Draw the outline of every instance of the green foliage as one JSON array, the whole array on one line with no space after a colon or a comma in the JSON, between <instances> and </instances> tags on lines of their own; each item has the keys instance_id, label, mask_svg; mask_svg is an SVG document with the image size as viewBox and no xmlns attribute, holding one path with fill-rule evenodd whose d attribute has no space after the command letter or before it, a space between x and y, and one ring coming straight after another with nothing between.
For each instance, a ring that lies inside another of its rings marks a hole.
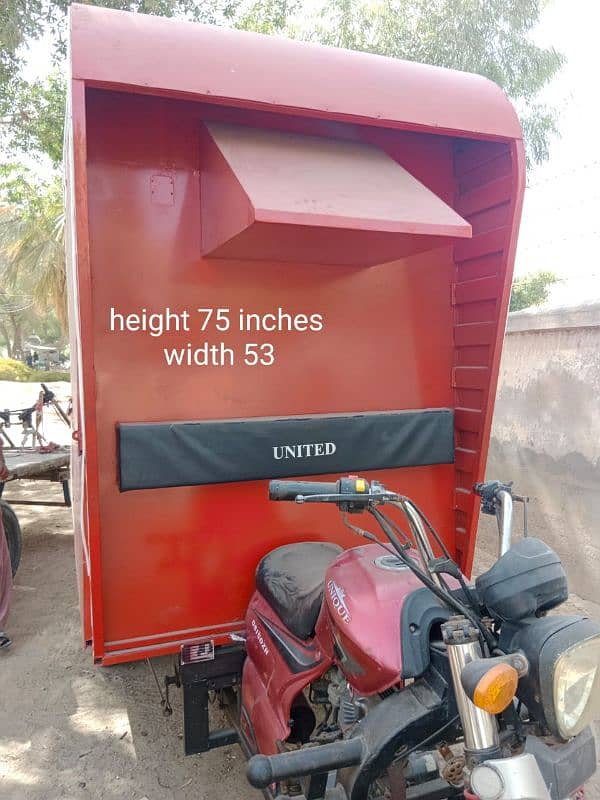
<instances>
[{"instance_id":1,"label":"green foliage","mask_svg":"<svg viewBox=\"0 0 600 800\"><path fill-rule=\"evenodd\" d=\"M235 18L234 25L239 29L258 32L265 34L278 34L284 31L288 25L290 17L300 8L300 0L255 0L248 9Z\"/></svg>"},{"instance_id":2,"label":"green foliage","mask_svg":"<svg viewBox=\"0 0 600 800\"><path fill-rule=\"evenodd\" d=\"M71 380L69 371L54 371L50 370L46 371L40 370L31 370L31 374L27 379L28 382L41 383L41 382L46 383L62 381L68 382Z\"/></svg>"},{"instance_id":3,"label":"green foliage","mask_svg":"<svg viewBox=\"0 0 600 800\"><path fill-rule=\"evenodd\" d=\"M70 373L67 371L48 371L32 369L22 362L13 359L0 357L0 380L11 381L39 383L47 383L61 381L70 381Z\"/></svg>"},{"instance_id":4,"label":"green foliage","mask_svg":"<svg viewBox=\"0 0 600 800\"><path fill-rule=\"evenodd\" d=\"M62 136L64 113L65 83L63 78L66 50L67 12L72 0L0 0L0 120L4 150L18 157L24 152L30 155L47 154L54 166L59 166L62 159ZM234 14L240 0L218 0L214 3L207 0L85 0L86 4L167 17L177 16L220 24L224 23ZM54 57L57 69L47 80L28 83L21 75L25 61L24 47L43 36L50 36L54 43Z\"/></svg>"},{"instance_id":5,"label":"green foliage","mask_svg":"<svg viewBox=\"0 0 600 800\"><path fill-rule=\"evenodd\" d=\"M513 280L510 304L510 311L516 311L539 305L546 301L549 295L550 287L558 281L558 277L551 271L538 271Z\"/></svg>"},{"instance_id":6,"label":"green foliage","mask_svg":"<svg viewBox=\"0 0 600 800\"><path fill-rule=\"evenodd\" d=\"M31 380L32 370L26 365L16 360L0 357L0 380L13 381L27 381Z\"/></svg>"},{"instance_id":7,"label":"green foliage","mask_svg":"<svg viewBox=\"0 0 600 800\"><path fill-rule=\"evenodd\" d=\"M540 18L541 0L368 0L324 0L308 15L303 11L300 0L219 0L215 3L204 0L97 0L91 4L164 16L179 16L216 24L229 24L242 29L309 39L327 44L478 73L498 83L514 101L520 110L530 163L547 159L550 136L557 131L554 110L535 103L535 98L561 67L564 58L553 48L538 47L531 40L529 34ZM20 78L19 71L23 63L18 47L49 30L54 37L58 60L63 51L65 38L65 14L71 0L5 0L0 15L0 116L3 120L5 145L13 153L45 153L56 166L61 160L65 85L58 71L44 81L29 84Z\"/></svg>"},{"instance_id":8,"label":"green foliage","mask_svg":"<svg viewBox=\"0 0 600 800\"><path fill-rule=\"evenodd\" d=\"M22 81L15 86L11 110L5 114L4 121L5 128L4 132L11 149L15 152L26 153L34 156L47 155L54 166L60 168L62 161L63 139L63 128L65 112L66 84L63 75L57 71L50 74L46 80L29 83Z\"/></svg>"},{"instance_id":9,"label":"green foliage","mask_svg":"<svg viewBox=\"0 0 600 800\"><path fill-rule=\"evenodd\" d=\"M277 34L478 73L498 83L514 101L522 119L529 163L547 159L549 142L557 127L554 111L537 103L536 98L560 68L564 58L552 48L540 48L531 41L530 32L539 20L543 0L320 0L307 11L300 0L86 0L89 4L169 17L174 16L271 34ZM0 139L7 156L17 162L23 158L51 161L58 176L62 157L62 136L65 96L64 65L67 11L71 0L0 0ZM54 307L61 322L66 324L64 260L64 222L59 181L40 182L19 167L0 167L0 276L11 290L26 286L40 308ZM22 78L24 45L49 34L55 43L56 71L40 82L28 83Z\"/></svg>"},{"instance_id":10,"label":"green foliage","mask_svg":"<svg viewBox=\"0 0 600 800\"><path fill-rule=\"evenodd\" d=\"M14 170L4 174L4 193L9 202L0 208L0 266L3 285L14 291L28 291L39 309L54 309L64 329L67 325L65 258L64 223L64 211L62 185L58 178L44 184L34 184L26 172Z\"/></svg>"}]
</instances>

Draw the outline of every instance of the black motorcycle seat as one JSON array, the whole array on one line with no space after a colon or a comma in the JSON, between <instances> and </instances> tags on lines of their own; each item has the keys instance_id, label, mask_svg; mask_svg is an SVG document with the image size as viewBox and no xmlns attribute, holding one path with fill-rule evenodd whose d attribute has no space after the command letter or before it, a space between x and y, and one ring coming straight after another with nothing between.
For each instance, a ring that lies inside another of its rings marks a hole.
<instances>
[{"instance_id":1,"label":"black motorcycle seat","mask_svg":"<svg viewBox=\"0 0 600 800\"><path fill-rule=\"evenodd\" d=\"M337 556L342 552L342 548L335 544L323 542L303 542L282 546L268 553L259 563L256 573L256 588L277 614L288 630L301 639L308 639L313 633L323 598L325 574L328 567Z\"/></svg>"}]
</instances>

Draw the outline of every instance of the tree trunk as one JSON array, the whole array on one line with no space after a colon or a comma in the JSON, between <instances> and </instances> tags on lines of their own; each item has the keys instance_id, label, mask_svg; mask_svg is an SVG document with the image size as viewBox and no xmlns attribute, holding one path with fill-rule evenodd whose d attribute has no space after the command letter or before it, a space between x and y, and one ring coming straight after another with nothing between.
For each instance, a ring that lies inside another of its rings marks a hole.
<instances>
[{"instance_id":1,"label":"tree trunk","mask_svg":"<svg viewBox=\"0 0 600 800\"><path fill-rule=\"evenodd\" d=\"M0 322L0 332L4 338L6 343L7 353L7 358L12 358L13 350L12 343L8 328L4 322Z\"/></svg>"},{"instance_id":2,"label":"tree trunk","mask_svg":"<svg viewBox=\"0 0 600 800\"><path fill-rule=\"evenodd\" d=\"M22 335L22 322L18 314L10 314L10 317L13 329L12 346L12 358L19 359L23 358Z\"/></svg>"}]
</instances>

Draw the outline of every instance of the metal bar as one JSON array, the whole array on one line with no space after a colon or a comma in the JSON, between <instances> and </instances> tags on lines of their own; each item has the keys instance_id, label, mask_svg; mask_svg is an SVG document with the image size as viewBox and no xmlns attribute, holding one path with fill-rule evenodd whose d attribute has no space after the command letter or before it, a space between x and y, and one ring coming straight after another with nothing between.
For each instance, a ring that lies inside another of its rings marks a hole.
<instances>
[{"instance_id":1,"label":"metal bar","mask_svg":"<svg viewBox=\"0 0 600 800\"><path fill-rule=\"evenodd\" d=\"M436 584L439 588L443 588L440 576L431 572L429 565L434 556L432 548L426 533L420 516L410 501L406 500L400 505L405 509L412 527L416 543L417 548L420 554L425 570Z\"/></svg>"},{"instance_id":2,"label":"metal bar","mask_svg":"<svg viewBox=\"0 0 600 800\"><path fill-rule=\"evenodd\" d=\"M70 428L70 421L68 417L60 405L57 400L52 400L51 403L55 410L59 416L65 423Z\"/></svg>"},{"instance_id":3,"label":"metal bar","mask_svg":"<svg viewBox=\"0 0 600 800\"><path fill-rule=\"evenodd\" d=\"M64 502L65 507L71 507L72 503L71 500L71 496L69 482L69 478L64 478L66 479L61 480L63 492Z\"/></svg>"},{"instance_id":4,"label":"metal bar","mask_svg":"<svg viewBox=\"0 0 600 800\"><path fill-rule=\"evenodd\" d=\"M220 729L209 733L208 740L208 748L213 749L237 743L239 739L238 732L233 727L228 729Z\"/></svg>"},{"instance_id":5,"label":"metal bar","mask_svg":"<svg viewBox=\"0 0 600 800\"><path fill-rule=\"evenodd\" d=\"M7 501L12 505L37 506L58 507L63 508L67 505L62 501L41 501L23 500L11 499Z\"/></svg>"},{"instance_id":6,"label":"metal bar","mask_svg":"<svg viewBox=\"0 0 600 800\"><path fill-rule=\"evenodd\" d=\"M0 429L0 434L5 438L9 445L9 447L15 449L16 446L4 429L2 429L4 428Z\"/></svg>"},{"instance_id":7,"label":"metal bar","mask_svg":"<svg viewBox=\"0 0 600 800\"><path fill-rule=\"evenodd\" d=\"M304 793L307 800L319 800L325 797L329 772L320 772L322 773L311 774L308 780L308 784Z\"/></svg>"},{"instance_id":8,"label":"metal bar","mask_svg":"<svg viewBox=\"0 0 600 800\"><path fill-rule=\"evenodd\" d=\"M184 661L185 645L181 652L179 664L179 675L183 691L184 709L184 750L186 755L191 755L238 742L239 738L238 732L235 728L217 729L211 733L209 719L209 690L218 691L239 684L245 653L244 645L226 645L216 649L214 659L206 661Z\"/></svg>"},{"instance_id":9,"label":"metal bar","mask_svg":"<svg viewBox=\"0 0 600 800\"><path fill-rule=\"evenodd\" d=\"M250 784L256 788L264 789L272 783L293 777L325 773L332 770L360 764L365 754L366 745L361 737L356 737L326 744L301 749L268 756L260 754L252 757L248 763L247 776Z\"/></svg>"},{"instance_id":10,"label":"metal bar","mask_svg":"<svg viewBox=\"0 0 600 800\"><path fill-rule=\"evenodd\" d=\"M447 800L447 798L464 798L463 789L454 787L441 779L436 779L407 788L406 796L406 800Z\"/></svg>"},{"instance_id":11,"label":"metal bar","mask_svg":"<svg viewBox=\"0 0 600 800\"><path fill-rule=\"evenodd\" d=\"M461 679L461 673L463 668L468 662L482 658L481 648L478 640L457 644L447 643L448 658L454 684L456 700L464 733L465 748L470 751L486 751L499 746L498 726L495 717L474 705L462 688Z\"/></svg>"},{"instance_id":12,"label":"metal bar","mask_svg":"<svg viewBox=\"0 0 600 800\"><path fill-rule=\"evenodd\" d=\"M209 742L208 690L208 682L205 680L194 684L183 684L184 726L184 747L185 755L192 755L207 751L210 747Z\"/></svg>"},{"instance_id":13,"label":"metal bar","mask_svg":"<svg viewBox=\"0 0 600 800\"><path fill-rule=\"evenodd\" d=\"M509 492L505 491L500 491L497 496L499 504L497 519L500 537L499 556L504 555L511 546L512 530L513 502L512 498Z\"/></svg>"}]
</instances>

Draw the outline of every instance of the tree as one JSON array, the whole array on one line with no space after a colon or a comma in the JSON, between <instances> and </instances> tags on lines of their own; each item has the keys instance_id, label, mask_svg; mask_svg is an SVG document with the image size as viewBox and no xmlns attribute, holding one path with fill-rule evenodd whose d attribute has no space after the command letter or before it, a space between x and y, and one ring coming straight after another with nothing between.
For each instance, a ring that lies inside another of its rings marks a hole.
<instances>
[{"instance_id":1,"label":"tree","mask_svg":"<svg viewBox=\"0 0 600 800\"><path fill-rule=\"evenodd\" d=\"M279 33L332 45L474 72L485 76L502 86L520 110L530 161L539 162L547 158L550 136L557 130L553 110L535 102L539 93L561 67L564 58L553 48L542 48L532 42L528 36L540 17L541 0L359 0L322 0L311 14L306 15L299 0L257 0L242 5L241 0L220 0L216 3L200 0L96 0L95 4L167 16L175 15L267 33ZM0 42L4 46L0 72L0 117L4 122L5 137L13 153L37 151L47 153L54 164L60 163L64 93L64 83L57 72L45 82L28 84L18 76L22 61L18 47L49 29L55 37L58 59L63 50L65 37L65 16L70 0L9 0L2 14Z\"/></svg>"},{"instance_id":2,"label":"tree","mask_svg":"<svg viewBox=\"0 0 600 800\"><path fill-rule=\"evenodd\" d=\"M539 19L542 0L321 0L307 13L300 0L148 0L88 0L92 4L165 16L177 16L271 34L281 34L337 46L480 73L501 85L520 109L530 163L547 159L550 136L556 129L554 112L535 101L538 94L560 68L564 58L552 48L537 47L528 36ZM58 174L62 158L62 133L66 87L60 65L64 59L66 15L71 0L2 0L0 15L0 136L5 150L14 160L22 157L48 159ZM64 251L59 195L55 189L41 184L37 202L30 196L25 206L0 187L0 194L14 211L4 208L0 245L13 247L11 274L40 272L33 291L37 297L54 298L59 318L65 318L64 273L58 270L57 261ZM21 76L23 46L48 32L54 37L57 68L46 80L28 84Z\"/></svg>"},{"instance_id":3,"label":"tree","mask_svg":"<svg viewBox=\"0 0 600 800\"><path fill-rule=\"evenodd\" d=\"M546 301L549 295L550 287L560 279L551 271L539 271L524 276L513 281L510 304L510 311L516 311L539 305Z\"/></svg>"},{"instance_id":4,"label":"tree","mask_svg":"<svg viewBox=\"0 0 600 800\"><path fill-rule=\"evenodd\" d=\"M20 359L23 354L23 342L26 317L33 304L32 299L25 295L14 295L0 288L0 336L6 348L8 358Z\"/></svg>"},{"instance_id":5,"label":"tree","mask_svg":"<svg viewBox=\"0 0 600 800\"><path fill-rule=\"evenodd\" d=\"M550 135L556 131L555 117L551 109L535 102L535 98L560 68L564 59L555 49L538 47L529 39L529 34L539 19L541 3L536 0L379 0L375 3L365 0L325 0L320 23L309 35L327 44L366 51L480 74L499 84L516 104L522 120L530 163L547 159Z\"/></svg>"},{"instance_id":6,"label":"tree","mask_svg":"<svg viewBox=\"0 0 600 800\"><path fill-rule=\"evenodd\" d=\"M20 158L24 152L30 155L48 155L54 166L59 166L62 158L62 133L64 114L65 83L63 78L66 47L67 12L72 0L0 0L0 132L5 151ZM223 25L234 14L240 0L145 0L88 0L89 4L116 9L169 17L176 16ZM51 37L55 45L54 54L57 70L48 80L29 83L22 78L25 46L45 35Z\"/></svg>"},{"instance_id":7,"label":"tree","mask_svg":"<svg viewBox=\"0 0 600 800\"><path fill-rule=\"evenodd\" d=\"M67 325L64 224L64 213L62 189L58 178L42 186L28 182L27 175L19 174L5 182L5 192L12 202L0 208L0 252L2 256L2 284L9 290L17 291L27 289L37 307L45 309L53 308L65 330Z\"/></svg>"},{"instance_id":8,"label":"tree","mask_svg":"<svg viewBox=\"0 0 600 800\"><path fill-rule=\"evenodd\" d=\"M59 70L55 70L44 80L31 83L20 81L13 87L11 107L5 110L3 118L3 128L4 138L12 152L17 155L26 154L33 157L47 156L54 168L60 169L62 163L63 131L65 112L66 86L65 78Z\"/></svg>"}]
</instances>

